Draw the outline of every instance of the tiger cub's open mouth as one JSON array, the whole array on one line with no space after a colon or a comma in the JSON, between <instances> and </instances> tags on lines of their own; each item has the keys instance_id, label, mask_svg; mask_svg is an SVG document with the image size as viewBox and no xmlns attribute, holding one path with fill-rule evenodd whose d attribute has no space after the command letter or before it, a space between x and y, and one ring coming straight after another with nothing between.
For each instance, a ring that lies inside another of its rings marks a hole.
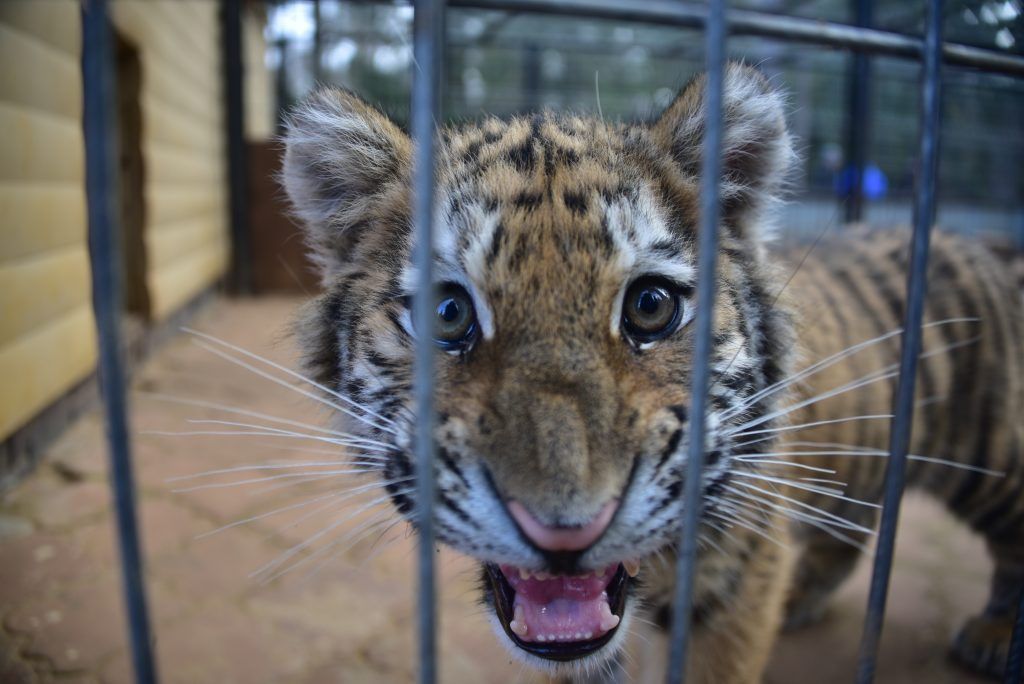
<instances>
[{"instance_id":1,"label":"tiger cub's open mouth","mask_svg":"<svg viewBox=\"0 0 1024 684\"><path fill-rule=\"evenodd\" d=\"M509 565L485 564L485 573L493 593L496 614L507 635L520 648L538 657L558 661L574 660L597 651L609 641L618 627L624 611L627 584L637 573L637 563L629 561L610 565L605 569L581 575L555 575L535 572Z\"/></svg>"}]
</instances>

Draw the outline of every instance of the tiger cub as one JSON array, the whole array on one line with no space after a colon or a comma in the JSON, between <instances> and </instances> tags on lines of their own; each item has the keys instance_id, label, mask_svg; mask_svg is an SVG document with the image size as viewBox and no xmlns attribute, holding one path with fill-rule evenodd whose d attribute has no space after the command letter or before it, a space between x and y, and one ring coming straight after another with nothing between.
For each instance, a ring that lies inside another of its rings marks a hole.
<instances>
[{"instance_id":1,"label":"tiger cub","mask_svg":"<svg viewBox=\"0 0 1024 684\"><path fill-rule=\"evenodd\" d=\"M550 112L441 130L435 227L437 387L436 527L441 541L481 561L482 593L499 639L529 664L560 674L580 674L613 658L642 612L664 617L673 592L673 548L679 537L690 406L704 78L696 78L654 123L627 125ZM793 267L768 249L771 209L778 203L794 156L781 96L752 68L733 64L726 71L720 234L703 504L689 682L758 682L780 624L802 624L819 617L829 593L849 572L876 516L874 509L851 501L877 502L881 490L906 259L902 241L853 233L833 252L817 251L785 286ZM324 89L295 110L287 127L283 181L321 270L324 292L309 304L298 327L310 374L362 409L344 428L387 446L380 476L400 512L412 512L407 485L413 476L411 368L416 331L408 309L413 290L410 139L398 126L350 92ZM996 674L1005 660L1015 591L1024 579L1024 514L1022 446L1022 320L1019 298L1006 274L979 248L939 235L934 243L926 334L909 476L985 535L997 566L988 607L965 626L953 649L962 662ZM818 478L847 483L844 492Z\"/></svg>"}]
</instances>

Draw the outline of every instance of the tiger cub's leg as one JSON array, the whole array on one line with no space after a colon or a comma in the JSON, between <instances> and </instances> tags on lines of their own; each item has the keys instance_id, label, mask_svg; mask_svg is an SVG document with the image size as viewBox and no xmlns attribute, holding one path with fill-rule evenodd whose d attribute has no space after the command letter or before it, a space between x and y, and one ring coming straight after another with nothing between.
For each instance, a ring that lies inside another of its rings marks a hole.
<instances>
[{"instance_id":1,"label":"tiger cub's leg","mask_svg":"<svg viewBox=\"0 0 1024 684\"><path fill-rule=\"evenodd\" d=\"M853 542L864 544L871 540L868 536L858 532L839 530L847 539L842 539L819 529L802 525L801 536L804 542L802 552L798 558L794 576L787 601L784 628L788 630L803 627L819 621L824 615L830 596L852 572L863 554ZM867 529L874 529L877 515L873 509L866 510L849 508L836 513Z\"/></svg>"},{"instance_id":2,"label":"tiger cub's leg","mask_svg":"<svg viewBox=\"0 0 1024 684\"><path fill-rule=\"evenodd\" d=\"M994 542L990 540L988 544L996 565L991 584L989 600L983 612L967 621L958 634L952 645L952 655L960 663L974 670L996 677L1002 676L1006 665L1013 625L1020 594L1024 587L1024 529L1010 542Z\"/></svg>"},{"instance_id":3,"label":"tiger cub's leg","mask_svg":"<svg viewBox=\"0 0 1024 684\"><path fill-rule=\"evenodd\" d=\"M997 677L1001 676L1005 668L1020 592L1024 586L1024 429L1018 424L1012 436L998 448L984 452L986 457L976 462L1000 473L1000 477L970 473L953 481L957 485L940 492L950 510L984 537L995 566L991 582L989 599L983 611L966 622L953 642L951 653L955 660L972 669Z\"/></svg>"}]
</instances>

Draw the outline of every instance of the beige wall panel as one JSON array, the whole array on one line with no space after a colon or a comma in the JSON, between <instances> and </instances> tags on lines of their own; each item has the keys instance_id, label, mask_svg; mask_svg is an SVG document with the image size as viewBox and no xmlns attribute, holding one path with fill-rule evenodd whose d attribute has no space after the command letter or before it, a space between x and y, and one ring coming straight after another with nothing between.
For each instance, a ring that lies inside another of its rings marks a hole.
<instances>
[{"instance_id":1,"label":"beige wall panel","mask_svg":"<svg viewBox=\"0 0 1024 684\"><path fill-rule=\"evenodd\" d=\"M220 9L216 3L210 3L205 0L158 0L153 9L162 15L165 25L174 31L175 42L191 52L196 63L206 63L215 62L219 59ZM219 71L203 77L213 84L219 82Z\"/></svg>"},{"instance_id":2,"label":"beige wall panel","mask_svg":"<svg viewBox=\"0 0 1024 684\"><path fill-rule=\"evenodd\" d=\"M0 439L7 436L89 374L95 363L95 334L92 316L84 186L84 147L81 128L80 3L76 0L0 0L0 139L0 378Z\"/></svg>"},{"instance_id":3,"label":"beige wall panel","mask_svg":"<svg viewBox=\"0 0 1024 684\"><path fill-rule=\"evenodd\" d=\"M202 215L224 215L226 198L220 188L197 184L179 184L153 187L147 195L148 222L154 232L162 230L165 224L177 223L182 220Z\"/></svg>"},{"instance_id":4,"label":"beige wall panel","mask_svg":"<svg viewBox=\"0 0 1024 684\"><path fill-rule=\"evenodd\" d=\"M0 0L0 23L12 26L76 57L80 54L80 5L78 0Z\"/></svg>"},{"instance_id":5,"label":"beige wall panel","mask_svg":"<svg viewBox=\"0 0 1024 684\"><path fill-rule=\"evenodd\" d=\"M77 245L70 248L43 254L34 258L22 259L0 266L0 311L4 312L0 319L0 348L62 316L72 309L89 303L91 290L89 257L85 245Z\"/></svg>"},{"instance_id":6,"label":"beige wall panel","mask_svg":"<svg viewBox=\"0 0 1024 684\"><path fill-rule=\"evenodd\" d=\"M150 290L153 294L153 304L154 314L161 319L189 301L205 288L215 283L226 270L228 253L225 239L222 236L218 242L151 274Z\"/></svg>"},{"instance_id":7,"label":"beige wall panel","mask_svg":"<svg viewBox=\"0 0 1024 684\"><path fill-rule=\"evenodd\" d=\"M151 141L143 144L143 152L145 156L147 184L159 185L163 183L183 183L193 185L208 183L219 184L223 179L223 171L209 159L204 159L193 154L170 146L156 144Z\"/></svg>"},{"instance_id":8,"label":"beige wall panel","mask_svg":"<svg viewBox=\"0 0 1024 684\"><path fill-rule=\"evenodd\" d=\"M180 40L192 54L193 63L197 66L219 65L220 55L220 26L219 9L217 5L203 1L191 2L187 1L160 2L168 26L173 27ZM211 88L217 88L220 81L220 69L207 69L202 74L194 74Z\"/></svg>"},{"instance_id":9,"label":"beige wall panel","mask_svg":"<svg viewBox=\"0 0 1024 684\"><path fill-rule=\"evenodd\" d=\"M155 152L167 157L174 157L180 159L182 163L193 164L201 166L209 172L220 172L221 168L225 163L224 158L224 150L220 147L208 147L203 150L165 143L147 136L143 144L143 152L147 154ZM199 182L206 177L195 179Z\"/></svg>"},{"instance_id":10,"label":"beige wall panel","mask_svg":"<svg viewBox=\"0 0 1024 684\"><path fill-rule=\"evenodd\" d=\"M219 70L206 68L211 61L204 50L197 51L191 34L201 28L195 25L188 27L180 26L171 18L182 13L185 7L174 8L174 3L169 6L159 2L139 2L135 0L128 0L112 4L115 25L124 37L148 59L165 68L177 78L190 85L193 90L208 91L215 87L219 78Z\"/></svg>"},{"instance_id":11,"label":"beige wall panel","mask_svg":"<svg viewBox=\"0 0 1024 684\"><path fill-rule=\"evenodd\" d=\"M69 53L44 42L26 33L0 23L0 100L78 120L81 115L81 84L79 60Z\"/></svg>"},{"instance_id":12,"label":"beige wall panel","mask_svg":"<svg viewBox=\"0 0 1024 684\"><path fill-rule=\"evenodd\" d=\"M148 263L153 270L158 272L164 268L173 268L177 261L208 247L214 247L222 238L225 223L217 215L204 215L154 229L148 234L147 249Z\"/></svg>"},{"instance_id":13,"label":"beige wall panel","mask_svg":"<svg viewBox=\"0 0 1024 684\"><path fill-rule=\"evenodd\" d=\"M259 141L267 140L275 136L276 116L273 94L273 85L271 75L265 65L266 44L263 33L264 23L262 16L252 12L246 12L243 16L243 32L246 111L245 116L246 135L248 139Z\"/></svg>"},{"instance_id":14,"label":"beige wall panel","mask_svg":"<svg viewBox=\"0 0 1024 684\"><path fill-rule=\"evenodd\" d=\"M4 378L5 391L0 392L0 435L5 436L10 434L59 397L71 386L88 376L94 367L96 356L96 335L90 306L81 306L53 322L0 348L0 377Z\"/></svg>"},{"instance_id":15,"label":"beige wall panel","mask_svg":"<svg viewBox=\"0 0 1024 684\"><path fill-rule=\"evenodd\" d=\"M227 261L226 190L220 62L218 3L203 0L150 0L144 3L131 0L116 0L113 5L114 24L139 50L142 69L143 152L145 163L146 230L144 235L149 272L147 276L154 317L163 318L222 275Z\"/></svg>"},{"instance_id":16,"label":"beige wall panel","mask_svg":"<svg viewBox=\"0 0 1024 684\"><path fill-rule=\"evenodd\" d=\"M152 92L146 92L141 97L143 121L143 129L147 138L161 143L207 153L220 153L222 146L222 135L219 125L213 126L204 121L198 126L196 116L179 110Z\"/></svg>"},{"instance_id":17,"label":"beige wall panel","mask_svg":"<svg viewBox=\"0 0 1024 684\"><path fill-rule=\"evenodd\" d=\"M83 142L80 122L31 110L21 106L0 102L0 160L0 181L28 181L82 182L84 177L83 160Z\"/></svg>"},{"instance_id":18,"label":"beige wall panel","mask_svg":"<svg viewBox=\"0 0 1024 684\"><path fill-rule=\"evenodd\" d=\"M85 195L84 188L76 184L62 184L9 182L0 184L0 224L2 231L0 242L0 265L47 251L85 243L87 237Z\"/></svg>"},{"instance_id":19,"label":"beige wall panel","mask_svg":"<svg viewBox=\"0 0 1024 684\"><path fill-rule=\"evenodd\" d=\"M142 88L144 93L151 94L167 104L172 109L195 120L200 125L217 125L220 119L220 111L221 99L218 91L214 93L194 85L176 69L175 65L163 60L157 55L148 51L143 51L140 56L142 65L143 81Z\"/></svg>"}]
</instances>

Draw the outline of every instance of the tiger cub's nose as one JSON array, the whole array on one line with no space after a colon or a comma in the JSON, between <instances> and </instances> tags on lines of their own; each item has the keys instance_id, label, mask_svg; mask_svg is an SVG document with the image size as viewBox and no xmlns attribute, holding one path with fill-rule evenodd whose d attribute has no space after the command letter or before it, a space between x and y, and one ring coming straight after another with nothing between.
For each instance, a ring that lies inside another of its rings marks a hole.
<instances>
[{"instance_id":1,"label":"tiger cub's nose","mask_svg":"<svg viewBox=\"0 0 1024 684\"><path fill-rule=\"evenodd\" d=\"M619 504L618 499L613 499L604 505L597 515L590 521L580 526L549 526L542 523L522 505L518 501L512 500L507 503L509 512L525 536L538 548L547 551L581 551L591 546L608 527Z\"/></svg>"}]
</instances>

